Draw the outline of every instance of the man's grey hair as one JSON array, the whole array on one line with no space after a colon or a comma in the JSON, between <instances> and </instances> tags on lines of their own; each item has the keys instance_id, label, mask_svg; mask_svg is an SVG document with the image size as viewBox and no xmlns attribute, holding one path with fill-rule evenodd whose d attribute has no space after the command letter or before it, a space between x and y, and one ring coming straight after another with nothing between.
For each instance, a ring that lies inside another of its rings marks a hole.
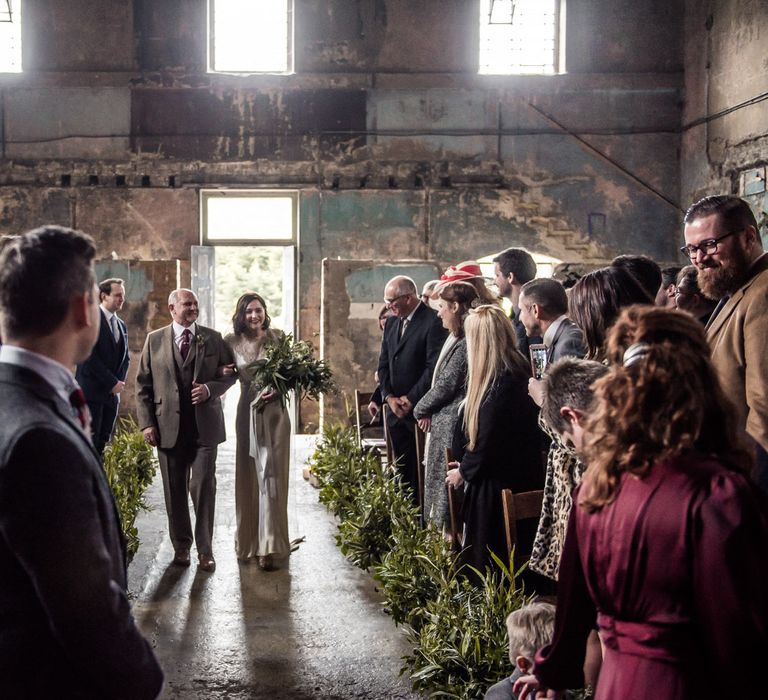
<instances>
[{"instance_id":1,"label":"man's grey hair","mask_svg":"<svg viewBox=\"0 0 768 700\"><path fill-rule=\"evenodd\" d=\"M589 412L593 397L593 383L608 372L608 368L599 362L566 357L549 366L544 376L542 412L543 418L548 425L559 434L569 429L570 424L560 413L561 407L567 407L584 412Z\"/></svg>"},{"instance_id":2,"label":"man's grey hair","mask_svg":"<svg viewBox=\"0 0 768 700\"><path fill-rule=\"evenodd\" d=\"M398 295L403 294L417 294L417 288L413 279L407 276L401 275L400 276L396 276L389 280L386 286L389 287L391 284L397 291Z\"/></svg>"},{"instance_id":3,"label":"man's grey hair","mask_svg":"<svg viewBox=\"0 0 768 700\"><path fill-rule=\"evenodd\" d=\"M547 644L551 643L554 630L555 614L556 609L553 604L542 602L534 602L510 613L506 621L509 644L509 659L514 665L516 656L522 656L533 662L537 650Z\"/></svg>"},{"instance_id":4,"label":"man's grey hair","mask_svg":"<svg viewBox=\"0 0 768 700\"><path fill-rule=\"evenodd\" d=\"M437 285L440 284L440 280L430 280L423 285L421 293L421 296L430 295L434 290Z\"/></svg>"},{"instance_id":5,"label":"man's grey hair","mask_svg":"<svg viewBox=\"0 0 768 700\"><path fill-rule=\"evenodd\" d=\"M185 288L174 289L169 295L168 300L168 305L175 305L178 301L179 293L183 292L187 292L191 294L197 298L197 296L191 289Z\"/></svg>"}]
</instances>

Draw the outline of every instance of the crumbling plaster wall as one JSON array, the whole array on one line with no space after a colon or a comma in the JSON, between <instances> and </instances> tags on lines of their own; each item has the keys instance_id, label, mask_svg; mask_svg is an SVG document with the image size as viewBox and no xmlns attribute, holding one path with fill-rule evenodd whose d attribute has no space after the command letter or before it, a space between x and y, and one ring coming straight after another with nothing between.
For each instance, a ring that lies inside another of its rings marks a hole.
<instances>
[{"instance_id":1,"label":"crumbling plaster wall","mask_svg":"<svg viewBox=\"0 0 768 700\"><path fill-rule=\"evenodd\" d=\"M430 261L442 266L518 244L563 259L598 263L622 252L647 253L661 260L674 259L680 213L679 134L682 73L683 0L568 0L566 14L566 74L548 77L476 75L478 3L472 0L296 0L296 74L288 76L235 76L206 74L206 0L71 0L26 0L24 29L25 73L0 76L2 155L0 162L0 230L15 233L46 221L73 225L94 233L104 259L182 261L182 281L186 282L190 247L199 241L198 188L205 186L297 188L301 193L298 295L300 337L314 339L319 331L321 261L325 258Z\"/></svg>"},{"instance_id":2,"label":"crumbling plaster wall","mask_svg":"<svg viewBox=\"0 0 768 700\"><path fill-rule=\"evenodd\" d=\"M354 405L354 390L373 391L375 387L374 375L382 337L377 326L371 333L371 319L375 321L382 306L383 289L389 279L397 275L407 275L414 280L418 288L439 274L439 268L435 264L424 262L399 262L395 256L385 262L365 259L343 260L324 259L322 263L322 323L321 346L324 357L332 358L339 392L323 399L323 411L326 416L342 416Z\"/></svg>"},{"instance_id":3,"label":"crumbling plaster wall","mask_svg":"<svg viewBox=\"0 0 768 700\"><path fill-rule=\"evenodd\" d=\"M768 36L768 4L763 0L687 0L685 20L685 104L683 113L681 170L683 202L689 203L709 194L741 194L741 174L746 170L765 166L768 162L768 52L765 47Z\"/></svg>"}]
</instances>

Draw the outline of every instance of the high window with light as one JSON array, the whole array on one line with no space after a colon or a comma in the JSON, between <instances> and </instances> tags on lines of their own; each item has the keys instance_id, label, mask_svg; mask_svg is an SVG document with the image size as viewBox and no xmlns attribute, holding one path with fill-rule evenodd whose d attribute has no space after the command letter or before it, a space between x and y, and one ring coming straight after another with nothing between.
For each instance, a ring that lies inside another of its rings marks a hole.
<instances>
[{"instance_id":1,"label":"high window with light","mask_svg":"<svg viewBox=\"0 0 768 700\"><path fill-rule=\"evenodd\" d=\"M479 74L535 74L544 75L556 73L558 69L559 35L561 0L481 0L479 24Z\"/></svg>"},{"instance_id":2,"label":"high window with light","mask_svg":"<svg viewBox=\"0 0 768 700\"><path fill-rule=\"evenodd\" d=\"M0 73L17 73L22 71L21 36L21 0L0 0Z\"/></svg>"},{"instance_id":3,"label":"high window with light","mask_svg":"<svg viewBox=\"0 0 768 700\"><path fill-rule=\"evenodd\" d=\"M270 73L285 74L293 72L293 0L209 0L208 39L209 51L208 72L238 73Z\"/></svg>"}]
</instances>

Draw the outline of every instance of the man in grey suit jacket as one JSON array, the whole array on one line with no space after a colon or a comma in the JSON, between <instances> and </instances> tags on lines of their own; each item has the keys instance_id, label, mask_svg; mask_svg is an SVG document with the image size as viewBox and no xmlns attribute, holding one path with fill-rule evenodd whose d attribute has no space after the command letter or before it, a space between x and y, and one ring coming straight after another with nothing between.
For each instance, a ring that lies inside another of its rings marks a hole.
<instances>
[{"instance_id":1,"label":"man in grey suit jacket","mask_svg":"<svg viewBox=\"0 0 768 700\"><path fill-rule=\"evenodd\" d=\"M528 336L540 336L547 347L547 364L552 363L563 357L570 356L582 358L586 352L582 331L567 317L568 301L564 287L559 281L549 278L538 278L530 281L522 286L519 299L520 309L520 319L524 326Z\"/></svg>"},{"instance_id":2,"label":"man in grey suit jacket","mask_svg":"<svg viewBox=\"0 0 768 700\"><path fill-rule=\"evenodd\" d=\"M83 389L91 413L93 442L98 452L102 454L105 446L111 437L119 407L120 395L124 389L129 362L127 330L125 323L117 315L125 300L125 289L123 279L110 278L98 283L100 302L100 329L98 338L89 358L77 366L76 379Z\"/></svg>"},{"instance_id":3,"label":"man in grey suit jacket","mask_svg":"<svg viewBox=\"0 0 768 700\"><path fill-rule=\"evenodd\" d=\"M125 548L115 504L88 429L88 407L70 368L88 358L99 331L100 321L93 267L94 247L91 237L62 227L49 226L29 232L6 243L0 256L0 312L4 345L0 350L0 652L0 698L118 698L136 700L155 698L162 688L162 673L152 650L135 625L126 595Z\"/></svg>"},{"instance_id":4,"label":"man in grey suit jacket","mask_svg":"<svg viewBox=\"0 0 768 700\"><path fill-rule=\"evenodd\" d=\"M215 468L218 444L225 440L224 420L220 398L235 381L235 376L218 376L220 367L233 363L232 354L217 331L196 324L199 308L197 296L189 289L177 289L170 294L168 304L173 323L148 334L141 356L137 379L137 408L140 426L148 443L157 447L163 481L170 536L175 550L174 564L188 567L193 539L196 545L200 569L213 572L215 565L212 550L212 535L216 491ZM191 497L195 513L194 539L187 500Z\"/></svg>"}]
</instances>

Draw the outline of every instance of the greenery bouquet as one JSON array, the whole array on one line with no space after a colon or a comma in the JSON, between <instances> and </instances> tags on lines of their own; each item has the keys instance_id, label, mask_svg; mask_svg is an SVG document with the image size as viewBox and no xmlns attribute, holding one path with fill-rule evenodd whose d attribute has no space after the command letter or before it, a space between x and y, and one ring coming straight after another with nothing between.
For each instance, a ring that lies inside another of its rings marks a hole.
<instances>
[{"instance_id":1,"label":"greenery bouquet","mask_svg":"<svg viewBox=\"0 0 768 700\"><path fill-rule=\"evenodd\" d=\"M250 364L247 369L257 385L274 389L277 393L282 407L285 408L289 393L294 390L301 398L319 399L320 395L337 391L332 372L324 360L315 359L311 345L304 341L295 341L291 335L287 334L278 339L276 343L268 346L265 357ZM256 401L256 408L261 409L266 402L260 396Z\"/></svg>"}]
</instances>

